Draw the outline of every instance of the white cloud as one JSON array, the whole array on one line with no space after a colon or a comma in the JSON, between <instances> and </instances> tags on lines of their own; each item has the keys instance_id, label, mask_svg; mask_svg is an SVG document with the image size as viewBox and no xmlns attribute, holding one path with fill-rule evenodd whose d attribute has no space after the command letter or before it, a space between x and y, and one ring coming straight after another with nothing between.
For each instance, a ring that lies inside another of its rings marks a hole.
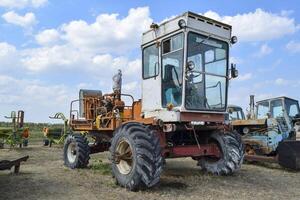
<instances>
[{"instance_id":1,"label":"white cloud","mask_svg":"<svg viewBox=\"0 0 300 200\"><path fill-rule=\"evenodd\" d=\"M60 34L57 30L53 29L47 29L39 33L35 36L35 38L38 44L46 46L48 45L52 45L57 43L60 39Z\"/></svg>"},{"instance_id":2,"label":"white cloud","mask_svg":"<svg viewBox=\"0 0 300 200\"><path fill-rule=\"evenodd\" d=\"M20 15L13 11L11 11L2 15L2 18L8 23L12 24L26 28L29 28L37 24L37 21L34 13L30 12L25 14L24 16Z\"/></svg>"},{"instance_id":3,"label":"white cloud","mask_svg":"<svg viewBox=\"0 0 300 200\"><path fill-rule=\"evenodd\" d=\"M18 66L19 62L19 57L18 52L15 46L12 45L5 42L1 42L0 45L0 72L7 71L13 71L12 69L17 66Z\"/></svg>"},{"instance_id":4,"label":"white cloud","mask_svg":"<svg viewBox=\"0 0 300 200\"><path fill-rule=\"evenodd\" d=\"M252 73L245 73L247 74L240 75L238 76L237 81L244 81L252 79L253 76Z\"/></svg>"},{"instance_id":5,"label":"white cloud","mask_svg":"<svg viewBox=\"0 0 300 200\"><path fill-rule=\"evenodd\" d=\"M230 63L238 64L242 64L243 63L243 59L235 57L230 57L229 61L230 59Z\"/></svg>"},{"instance_id":6,"label":"white cloud","mask_svg":"<svg viewBox=\"0 0 300 200\"><path fill-rule=\"evenodd\" d=\"M123 87L124 91L128 93L128 92L132 92L136 90L138 86L139 83L136 81L132 81L134 82L130 82L123 85Z\"/></svg>"},{"instance_id":7,"label":"white cloud","mask_svg":"<svg viewBox=\"0 0 300 200\"><path fill-rule=\"evenodd\" d=\"M140 75L141 73L141 60L139 59L133 60L131 61L127 59L129 58L123 57L118 57L114 58L109 54L105 54L103 55L98 55L93 58L93 64L95 64L94 70L105 69L108 71L117 71L115 70L120 69L122 70L124 75ZM110 66L110 69L107 68L107 66Z\"/></svg>"},{"instance_id":8,"label":"white cloud","mask_svg":"<svg viewBox=\"0 0 300 200\"><path fill-rule=\"evenodd\" d=\"M293 18L289 18L286 12L280 13L280 14L268 12L258 8L253 12L246 13L242 14L238 14L234 16L220 16L218 13L211 11L204 13L205 16L227 23L233 26L233 34L237 36L240 41L260 41L276 39L286 35L295 33L300 27L298 23L297 25Z\"/></svg>"},{"instance_id":9,"label":"white cloud","mask_svg":"<svg viewBox=\"0 0 300 200\"><path fill-rule=\"evenodd\" d=\"M132 50L138 49L140 45L140 39L143 32L148 29L152 21L148 7L142 7L140 8L130 9L126 17L119 18L117 14L102 14L97 17L95 22L90 24L82 20L72 21L61 26L57 29L47 29L39 33L35 36L36 42L42 46L38 48L26 49L21 51L21 60L25 68L33 72L40 72L55 68L66 69L71 69L80 68L84 70L91 70L100 74L108 74L118 69L122 69L124 75L128 75L140 73L141 63L140 59L129 60L126 55ZM101 71L98 69L106 69Z\"/></svg>"},{"instance_id":10,"label":"white cloud","mask_svg":"<svg viewBox=\"0 0 300 200\"><path fill-rule=\"evenodd\" d=\"M16 51L16 47L5 42L1 42L3 43L0 43L0 58L2 58L11 55L9 54L14 54Z\"/></svg>"},{"instance_id":11,"label":"white cloud","mask_svg":"<svg viewBox=\"0 0 300 200\"><path fill-rule=\"evenodd\" d=\"M292 41L290 41L286 46L287 50L288 50L293 53L300 53L300 42Z\"/></svg>"},{"instance_id":12,"label":"white cloud","mask_svg":"<svg viewBox=\"0 0 300 200\"><path fill-rule=\"evenodd\" d=\"M254 56L257 57L263 57L272 53L273 49L266 44L262 44L264 45L260 45L262 46L260 47L259 52L255 53Z\"/></svg>"},{"instance_id":13,"label":"white cloud","mask_svg":"<svg viewBox=\"0 0 300 200\"><path fill-rule=\"evenodd\" d=\"M86 66L81 64L88 62L88 56L79 51L76 50L67 45L54 45L56 46L26 49L21 52L21 61L26 69L33 72L39 72L47 70L56 69L71 69L77 66L82 66L80 67Z\"/></svg>"},{"instance_id":14,"label":"white cloud","mask_svg":"<svg viewBox=\"0 0 300 200\"><path fill-rule=\"evenodd\" d=\"M149 17L150 13L148 7L141 7L133 9L135 8L130 9L128 15L123 18L119 18L119 14L102 14L97 17L95 22L90 24L82 20L72 21L62 26L62 31L63 37L68 43L72 44L75 48L79 48L83 50L95 52L100 53L123 53L129 50L136 49L140 44L140 40L142 32L146 31L153 20Z\"/></svg>"},{"instance_id":15,"label":"white cloud","mask_svg":"<svg viewBox=\"0 0 300 200\"><path fill-rule=\"evenodd\" d=\"M73 89L61 84L55 85L47 84L37 80L20 79L13 77L5 75L0 75L0 96L1 114L0 118L3 117L2 114L8 114L11 110L24 109L26 113L25 121L48 121L48 116L54 113L59 111L63 112L67 114L69 102L73 99L76 98L77 94Z\"/></svg>"},{"instance_id":16,"label":"white cloud","mask_svg":"<svg viewBox=\"0 0 300 200\"><path fill-rule=\"evenodd\" d=\"M0 7L11 8L9 9L16 8L21 9L26 7L30 7L37 8L41 7L47 4L48 2L48 0L0 0Z\"/></svg>"},{"instance_id":17,"label":"white cloud","mask_svg":"<svg viewBox=\"0 0 300 200\"><path fill-rule=\"evenodd\" d=\"M284 86L290 84L290 81L286 80L282 78L278 78L275 80L275 84L280 86Z\"/></svg>"}]
</instances>

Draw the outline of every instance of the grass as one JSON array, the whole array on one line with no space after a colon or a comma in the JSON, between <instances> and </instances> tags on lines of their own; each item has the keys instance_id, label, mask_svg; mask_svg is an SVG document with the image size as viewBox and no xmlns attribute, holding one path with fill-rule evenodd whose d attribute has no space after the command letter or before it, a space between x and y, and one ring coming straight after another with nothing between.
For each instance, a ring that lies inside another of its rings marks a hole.
<instances>
[{"instance_id":1,"label":"grass","mask_svg":"<svg viewBox=\"0 0 300 200\"><path fill-rule=\"evenodd\" d=\"M104 163L102 160L98 160L94 162L91 165L91 169L95 171L99 172L103 175L110 175L111 173L111 167L109 163Z\"/></svg>"}]
</instances>

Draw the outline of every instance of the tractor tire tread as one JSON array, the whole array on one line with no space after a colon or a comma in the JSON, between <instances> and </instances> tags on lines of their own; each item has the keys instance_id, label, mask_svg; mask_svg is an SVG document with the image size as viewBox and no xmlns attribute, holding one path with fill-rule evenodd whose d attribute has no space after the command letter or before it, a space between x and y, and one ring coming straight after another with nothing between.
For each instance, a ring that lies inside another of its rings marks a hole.
<instances>
[{"instance_id":1,"label":"tractor tire tread","mask_svg":"<svg viewBox=\"0 0 300 200\"><path fill-rule=\"evenodd\" d=\"M161 153L160 143L155 131L144 125L139 123L127 123L118 128L115 132L110 149L110 158L113 160L114 156L114 151L120 138L125 138L132 142L132 149L133 147L135 152L136 168L131 172L132 176L126 181L120 179L120 174L117 169L117 167L112 167L113 178L114 176L118 184L132 191L141 190L153 186L159 182L161 172L163 163ZM113 161L112 164L114 165Z\"/></svg>"}]
</instances>

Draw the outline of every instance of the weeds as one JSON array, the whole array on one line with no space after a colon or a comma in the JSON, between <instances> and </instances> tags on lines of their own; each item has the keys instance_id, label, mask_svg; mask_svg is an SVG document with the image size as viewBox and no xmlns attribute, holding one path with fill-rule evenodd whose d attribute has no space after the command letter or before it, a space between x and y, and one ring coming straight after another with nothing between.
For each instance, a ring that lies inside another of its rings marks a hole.
<instances>
[{"instance_id":1,"label":"weeds","mask_svg":"<svg viewBox=\"0 0 300 200\"><path fill-rule=\"evenodd\" d=\"M109 163L105 163L101 160L98 160L92 163L94 164L91 165L91 169L101 173L103 175L110 175L111 173L111 168Z\"/></svg>"}]
</instances>

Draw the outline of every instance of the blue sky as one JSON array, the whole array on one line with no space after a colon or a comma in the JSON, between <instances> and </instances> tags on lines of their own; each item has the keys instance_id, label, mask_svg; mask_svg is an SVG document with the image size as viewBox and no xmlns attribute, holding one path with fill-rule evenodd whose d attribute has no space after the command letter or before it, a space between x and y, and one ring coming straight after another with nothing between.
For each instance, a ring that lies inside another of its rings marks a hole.
<instances>
[{"instance_id":1,"label":"blue sky","mask_svg":"<svg viewBox=\"0 0 300 200\"><path fill-rule=\"evenodd\" d=\"M0 0L0 121L13 110L25 109L27 121L42 122L49 121L48 116L56 112L61 111L68 113L70 100L76 99L80 88L100 89L108 93L111 89L111 77L119 67L123 70L124 90L140 98L140 71L141 67L140 50L140 43L141 35L153 21L158 22L189 10L231 24L235 35L239 38L239 42L231 48L231 61L237 63L240 74L239 78L230 83L229 97L230 103L241 105L246 109L250 94L255 94L257 100L273 96L284 95L300 99L299 59L300 53L300 4L296 0L292 1L199 1L194 0L190 1L134 1L64 0Z\"/></svg>"}]
</instances>

